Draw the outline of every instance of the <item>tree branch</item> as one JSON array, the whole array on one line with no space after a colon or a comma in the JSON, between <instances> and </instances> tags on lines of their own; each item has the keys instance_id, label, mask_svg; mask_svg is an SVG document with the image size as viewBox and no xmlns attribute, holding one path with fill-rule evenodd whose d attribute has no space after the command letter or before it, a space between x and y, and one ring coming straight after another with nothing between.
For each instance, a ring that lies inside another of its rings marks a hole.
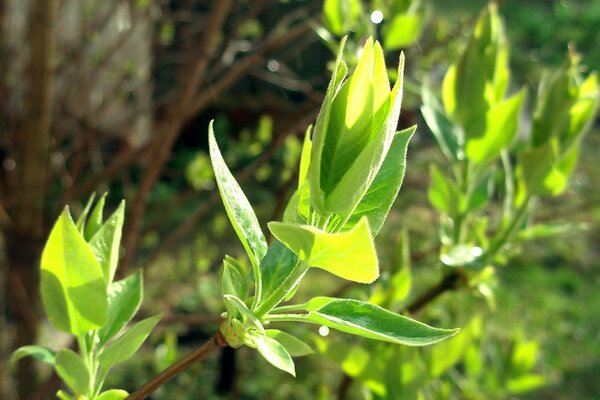
<instances>
[{"instance_id":1,"label":"tree branch","mask_svg":"<svg viewBox=\"0 0 600 400\"><path fill-rule=\"evenodd\" d=\"M129 400L140 400L144 399L175 376L195 363L199 361L203 360L220 348L228 346L220 333L219 332L203 345L185 357L169 367L142 386L142 387L126 398Z\"/></svg>"}]
</instances>

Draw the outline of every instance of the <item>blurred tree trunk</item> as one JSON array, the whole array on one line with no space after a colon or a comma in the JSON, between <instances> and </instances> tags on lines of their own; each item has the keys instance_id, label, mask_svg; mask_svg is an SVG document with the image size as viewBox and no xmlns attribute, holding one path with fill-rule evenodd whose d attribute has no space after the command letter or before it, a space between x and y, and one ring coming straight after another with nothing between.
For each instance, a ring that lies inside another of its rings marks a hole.
<instances>
[{"instance_id":1,"label":"blurred tree trunk","mask_svg":"<svg viewBox=\"0 0 600 400\"><path fill-rule=\"evenodd\" d=\"M57 0L35 0L32 4L28 35L31 53L27 73L27 90L23 122L12 138L18 176L16 188L11 188L16 197L16 202L11 211L12 223L6 235L6 239L9 288L9 300L15 320L15 338L13 342L13 348L28 344L35 343L38 324L36 306L38 299L38 267L40 250L43 244L44 228L44 216L43 212L51 118L54 71L53 57ZM32 399L35 392L36 376L32 358L27 358L18 364L17 379L17 391L20 399Z\"/></svg>"}]
</instances>

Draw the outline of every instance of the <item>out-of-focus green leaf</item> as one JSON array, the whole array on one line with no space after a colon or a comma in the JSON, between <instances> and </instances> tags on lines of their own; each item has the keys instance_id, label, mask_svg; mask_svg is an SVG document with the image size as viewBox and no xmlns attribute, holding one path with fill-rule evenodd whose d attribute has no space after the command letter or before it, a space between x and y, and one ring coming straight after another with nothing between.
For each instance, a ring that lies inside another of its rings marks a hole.
<instances>
[{"instance_id":1,"label":"out-of-focus green leaf","mask_svg":"<svg viewBox=\"0 0 600 400\"><path fill-rule=\"evenodd\" d=\"M123 390L117 389L111 389L100 394L96 399L97 400L121 400L126 399L129 395L129 393Z\"/></svg>"},{"instance_id":2,"label":"out-of-focus green leaf","mask_svg":"<svg viewBox=\"0 0 600 400\"><path fill-rule=\"evenodd\" d=\"M431 183L428 192L428 197L431 204L440 211L454 216L458 211L461 203L460 197L460 193L456 185L452 182L440 171L436 165L432 164L430 169Z\"/></svg>"},{"instance_id":3,"label":"out-of-focus green leaf","mask_svg":"<svg viewBox=\"0 0 600 400\"><path fill-rule=\"evenodd\" d=\"M11 364L25 357L30 356L38 360L51 365L54 365L55 361L55 355L56 353L52 350L46 347L34 345L19 347L11 356Z\"/></svg>"},{"instance_id":4,"label":"out-of-focus green leaf","mask_svg":"<svg viewBox=\"0 0 600 400\"><path fill-rule=\"evenodd\" d=\"M75 226L67 208L63 212L52 229L42 254L41 265L41 295L45 310L51 323L58 329L78 336L92 329L100 328L106 322L107 314L107 284L99 263L91 249Z\"/></svg>"},{"instance_id":5,"label":"out-of-focus green leaf","mask_svg":"<svg viewBox=\"0 0 600 400\"><path fill-rule=\"evenodd\" d=\"M561 235L583 231L588 229L589 225L582 223L566 223L562 224L539 224L527 227L518 232L516 236L516 240L529 240Z\"/></svg>"},{"instance_id":6,"label":"out-of-focus green leaf","mask_svg":"<svg viewBox=\"0 0 600 400\"><path fill-rule=\"evenodd\" d=\"M464 133L455 125L450 121L443 111L441 106L435 98L431 90L424 85L422 89L422 99L423 103L421 111L426 122L433 134L440 148L449 161L456 161L464 159L463 142L464 144Z\"/></svg>"},{"instance_id":7,"label":"out-of-focus green leaf","mask_svg":"<svg viewBox=\"0 0 600 400\"><path fill-rule=\"evenodd\" d=\"M78 354L69 349L62 349L56 354L55 369L57 373L60 377L67 385L71 389L77 394L87 394L89 389L90 373L86 365Z\"/></svg>"},{"instance_id":8,"label":"out-of-focus green leaf","mask_svg":"<svg viewBox=\"0 0 600 400\"><path fill-rule=\"evenodd\" d=\"M324 269L342 278L363 283L373 282L379 275L379 270L376 252L367 219L363 218L351 231L334 234L325 232L311 226L276 222L269 223L269 228L275 237L293 251L302 261L310 266Z\"/></svg>"},{"instance_id":9,"label":"out-of-focus green leaf","mask_svg":"<svg viewBox=\"0 0 600 400\"><path fill-rule=\"evenodd\" d=\"M341 36L346 34L354 24L359 16L360 12L360 0L325 0L323 4L323 10L324 24L330 31L336 35Z\"/></svg>"},{"instance_id":10,"label":"out-of-focus green leaf","mask_svg":"<svg viewBox=\"0 0 600 400\"><path fill-rule=\"evenodd\" d=\"M501 151L509 146L513 140L517 132L520 110L525 94L525 90L522 90L513 96L494 105L480 118L466 128L466 152L467 158L477 164L481 164L492 160L500 156Z\"/></svg>"},{"instance_id":11,"label":"out-of-focus green leaf","mask_svg":"<svg viewBox=\"0 0 600 400\"><path fill-rule=\"evenodd\" d=\"M408 46L414 43L419 37L421 33L422 19L420 15L416 14L401 14L399 15L395 15L385 32L383 41L385 49L390 51L400 49Z\"/></svg>"}]
</instances>

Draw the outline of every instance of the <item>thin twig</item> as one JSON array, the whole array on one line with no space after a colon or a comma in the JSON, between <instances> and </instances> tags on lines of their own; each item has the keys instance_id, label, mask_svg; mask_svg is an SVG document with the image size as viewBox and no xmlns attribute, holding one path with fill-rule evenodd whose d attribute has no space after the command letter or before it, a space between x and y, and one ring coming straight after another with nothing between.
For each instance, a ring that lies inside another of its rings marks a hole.
<instances>
[{"instance_id":1,"label":"thin twig","mask_svg":"<svg viewBox=\"0 0 600 400\"><path fill-rule=\"evenodd\" d=\"M146 383L139 389L127 397L128 400L140 400L144 399L181 372L197 362L205 359L219 349L227 345L220 333L218 333L210 339L199 348L169 367Z\"/></svg>"}]
</instances>

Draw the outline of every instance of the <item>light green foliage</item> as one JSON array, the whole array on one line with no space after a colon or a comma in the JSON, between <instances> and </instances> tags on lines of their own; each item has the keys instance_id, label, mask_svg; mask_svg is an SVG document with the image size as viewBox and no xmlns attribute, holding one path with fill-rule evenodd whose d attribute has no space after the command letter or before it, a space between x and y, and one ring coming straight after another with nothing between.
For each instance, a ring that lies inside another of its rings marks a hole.
<instances>
[{"instance_id":1,"label":"light green foliage","mask_svg":"<svg viewBox=\"0 0 600 400\"><path fill-rule=\"evenodd\" d=\"M301 260L309 266L323 269L345 279L363 283L372 283L379 275L379 268L375 249L367 219L363 218L351 231L334 234L328 233L307 225L273 222L269 223L269 228L275 237L298 255Z\"/></svg>"},{"instance_id":2,"label":"light green foliage","mask_svg":"<svg viewBox=\"0 0 600 400\"><path fill-rule=\"evenodd\" d=\"M55 365L55 352L47 347L32 345L24 346L18 349L12 354L11 358L11 362L16 362L22 358L30 356L38 360L46 363L51 365Z\"/></svg>"},{"instance_id":3,"label":"light green foliage","mask_svg":"<svg viewBox=\"0 0 600 400\"><path fill-rule=\"evenodd\" d=\"M259 224L252 208L246 197L230 172L225 163L218 148L214 134L212 121L209 127L209 147L211 160L219 189L227 214L251 261L256 278L255 297L256 301L260 300L261 295L260 286L260 272L259 265L260 261L267 252L267 245Z\"/></svg>"},{"instance_id":4,"label":"light green foliage","mask_svg":"<svg viewBox=\"0 0 600 400\"><path fill-rule=\"evenodd\" d=\"M122 400L127 398L129 394L126 391L117 389L113 389L102 393L97 397L97 400Z\"/></svg>"},{"instance_id":5,"label":"light green foliage","mask_svg":"<svg viewBox=\"0 0 600 400\"><path fill-rule=\"evenodd\" d=\"M107 321L98 333L100 344L103 344L119 333L122 329L133 317L137 312L141 304L143 295L143 280L141 272L137 272L129 277L111 284L108 290L108 316Z\"/></svg>"},{"instance_id":6,"label":"light green foliage","mask_svg":"<svg viewBox=\"0 0 600 400\"><path fill-rule=\"evenodd\" d=\"M593 120L597 112L599 99L599 87L596 73L592 73L584 80L580 73L579 56L571 53L562 67L551 75L546 73L540 84L535 107L529 148L520 155L517 170L520 188L519 201L528 195L558 195L565 190L568 179L574 168L578 155L579 142Z\"/></svg>"},{"instance_id":7,"label":"light green foliage","mask_svg":"<svg viewBox=\"0 0 600 400\"><path fill-rule=\"evenodd\" d=\"M361 11L361 5L359 0L325 0L323 3L324 22L328 29L337 35L342 35L349 30L356 21Z\"/></svg>"},{"instance_id":8,"label":"light green foliage","mask_svg":"<svg viewBox=\"0 0 600 400\"><path fill-rule=\"evenodd\" d=\"M369 39L366 43L356 69L349 79L338 78L339 71L344 69L338 56L335 72L329 87L327 96L319 115L313 134L313 143L308 180L310 188L311 207L323 217L336 214L344 221L350 216L373 181L392 143L399 115L402 96L402 78L404 62L401 55L398 72L399 76L393 89L390 91L382 50L379 44ZM330 104L326 101L332 96Z\"/></svg>"},{"instance_id":9,"label":"light green foliage","mask_svg":"<svg viewBox=\"0 0 600 400\"><path fill-rule=\"evenodd\" d=\"M107 346L102 352L99 357L99 361L100 365L104 371L108 371L111 367L128 359L134 354L146 339L161 317L160 314L143 320L135 324L121 336Z\"/></svg>"},{"instance_id":10,"label":"light green foliage","mask_svg":"<svg viewBox=\"0 0 600 400\"><path fill-rule=\"evenodd\" d=\"M342 60L345 38L341 44L329 86L314 128L307 130L300 159L299 186L287 205L282 222L274 221L267 225L277 240L267 249L254 212L226 166L217 146L212 123L209 127L209 146L216 180L230 220L254 264L254 294L247 293L243 271L226 258L221 279L222 294L228 318L220 326L220 331L229 345L236 348L244 345L255 348L274 366L294 375L295 370L292 357L312 353L309 346L285 331L264 329L263 322L279 321L316 323L362 337L399 344L418 346L433 344L456 334L458 330L437 329L369 303L356 300L316 297L304 304L278 307L280 303L291 299L310 267L320 268L348 280L371 284L379 275L379 264L374 244L373 237L381 228L401 186L405 171L407 145L416 128L410 128L396 133L402 96L404 56L400 56L397 83L390 89L382 50L379 43L368 38L355 71L346 79L347 67ZM392 280L392 286L404 286L404 298L410 290L410 274L407 264ZM393 303L402 300L392 294L390 298ZM302 310L309 312L304 314L288 313Z\"/></svg>"},{"instance_id":11,"label":"light green foliage","mask_svg":"<svg viewBox=\"0 0 600 400\"><path fill-rule=\"evenodd\" d=\"M79 355L69 349L61 349L56 355L55 369L57 373L61 378L74 393L88 393L90 382L90 372L87 366Z\"/></svg>"},{"instance_id":12,"label":"light green foliage","mask_svg":"<svg viewBox=\"0 0 600 400\"><path fill-rule=\"evenodd\" d=\"M265 329L265 334L269 337L279 342L286 350L292 357L298 357L308 355L314 353L314 352L309 345L292 335L283 331L275 329Z\"/></svg>"},{"instance_id":13,"label":"light green foliage","mask_svg":"<svg viewBox=\"0 0 600 400\"><path fill-rule=\"evenodd\" d=\"M49 320L55 328L72 334L77 338L79 354L69 349L53 350L39 346L26 346L19 349L12 355L15 361L28 355L51 365L72 393L60 391L56 394L59 399L117 400L127 398L127 392L115 389L100 393L109 370L113 365L126 360L134 354L159 320L160 316L151 317L134 325L131 329L125 329L138 310L142 300L142 274L138 272L120 281L113 282L119 256L119 249L124 219L124 203L122 202L107 220L102 219L106 197L105 193L92 209L95 194L91 196L77 222L73 222L68 208L64 209L51 231L42 255L41 266L41 290L43 305ZM117 339L112 339L122 333Z\"/></svg>"},{"instance_id":14,"label":"light green foliage","mask_svg":"<svg viewBox=\"0 0 600 400\"><path fill-rule=\"evenodd\" d=\"M106 321L107 299L106 294L107 284L98 261L92 250L76 227L70 215L68 208L65 208L52 230L47 243L42 254L41 267L41 292L43 304L49 319L56 328L78 336L92 329L96 329L102 326Z\"/></svg>"}]
</instances>

